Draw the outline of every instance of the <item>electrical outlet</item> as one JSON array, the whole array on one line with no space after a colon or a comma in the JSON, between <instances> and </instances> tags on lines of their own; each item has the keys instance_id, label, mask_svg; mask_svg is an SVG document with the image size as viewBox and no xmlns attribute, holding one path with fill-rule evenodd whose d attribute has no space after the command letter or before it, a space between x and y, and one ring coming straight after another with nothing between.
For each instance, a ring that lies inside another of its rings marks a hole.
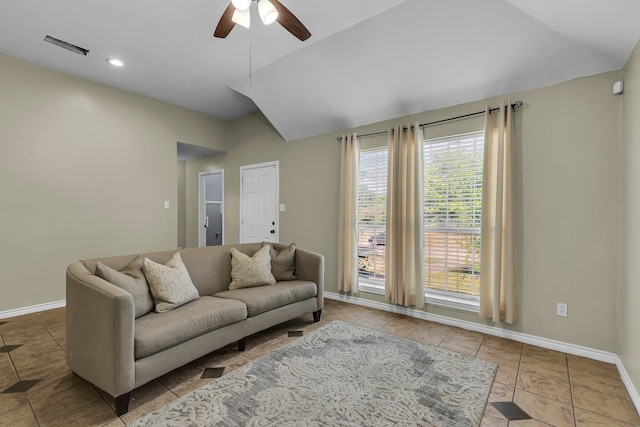
<instances>
[{"instance_id":1,"label":"electrical outlet","mask_svg":"<svg viewBox=\"0 0 640 427\"><path fill-rule=\"evenodd\" d=\"M557 316L566 317L568 316L568 307L566 303L557 303L557 313L556 311Z\"/></svg>"}]
</instances>

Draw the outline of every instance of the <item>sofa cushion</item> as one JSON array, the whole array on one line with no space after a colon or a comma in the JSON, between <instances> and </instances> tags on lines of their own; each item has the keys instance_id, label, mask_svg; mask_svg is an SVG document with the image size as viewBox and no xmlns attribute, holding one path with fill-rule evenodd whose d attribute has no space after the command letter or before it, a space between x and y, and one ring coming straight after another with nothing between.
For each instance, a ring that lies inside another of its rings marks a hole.
<instances>
[{"instance_id":1,"label":"sofa cushion","mask_svg":"<svg viewBox=\"0 0 640 427\"><path fill-rule=\"evenodd\" d=\"M293 281L279 282L272 286L238 289L225 291L215 294L216 297L241 301L247 305L248 317L252 317L270 310L293 303L317 296L317 289L316 284L312 282L295 280Z\"/></svg>"},{"instance_id":2,"label":"sofa cushion","mask_svg":"<svg viewBox=\"0 0 640 427\"><path fill-rule=\"evenodd\" d=\"M118 271L111 268L100 262L96 263L96 275L109 282L131 293L133 297L135 310L135 317L137 318L154 310L154 303L150 294L147 281L143 271L143 259L142 255L138 255L124 268Z\"/></svg>"},{"instance_id":3,"label":"sofa cushion","mask_svg":"<svg viewBox=\"0 0 640 427\"><path fill-rule=\"evenodd\" d=\"M134 346L134 353L136 360L156 353L211 331L242 320L247 318L247 309L245 304L239 301L208 296L204 296L165 313L150 313L140 318L135 321Z\"/></svg>"},{"instance_id":4,"label":"sofa cushion","mask_svg":"<svg viewBox=\"0 0 640 427\"><path fill-rule=\"evenodd\" d=\"M271 272L271 259L269 247L262 247L251 257L239 251L235 248L230 248L231 258L231 274L232 280L228 289L237 289L258 286L275 284L276 281Z\"/></svg>"},{"instance_id":5,"label":"sofa cushion","mask_svg":"<svg viewBox=\"0 0 640 427\"><path fill-rule=\"evenodd\" d=\"M269 246L271 259L271 271L276 281L281 281L296 280L297 278L295 274L295 255L296 247L295 243L292 243L287 247L278 252L271 243L263 242L261 246Z\"/></svg>"},{"instance_id":6,"label":"sofa cushion","mask_svg":"<svg viewBox=\"0 0 640 427\"><path fill-rule=\"evenodd\" d=\"M155 303L155 311L159 313L166 312L200 297L197 288L193 285L186 267L182 261L179 252L176 252L170 260L165 265L159 264L147 258L144 259L143 268L145 274Z\"/></svg>"}]
</instances>

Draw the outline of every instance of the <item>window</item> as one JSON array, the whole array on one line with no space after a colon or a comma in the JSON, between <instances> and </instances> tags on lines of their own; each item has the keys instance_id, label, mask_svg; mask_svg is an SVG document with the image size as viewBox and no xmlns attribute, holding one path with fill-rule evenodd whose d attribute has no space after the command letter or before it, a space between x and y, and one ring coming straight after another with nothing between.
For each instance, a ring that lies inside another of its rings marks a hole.
<instances>
[{"instance_id":1,"label":"window","mask_svg":"<svg viewBox=\"0 0 640 427\"><path fill-rule=\"evenodd\" d=\"M358 272L360 281L369 282L375 286L384 288L385 248L386 241L385 236L386 219L388 150L385 148L361 151L359 160L358 195ZM366 291L366 286L360 288Z\"/></svg>"},{"instance_id":2,"label":"window","mask_svg":"<svg viewBox=\"0 0 640 427\"><path fill-rule=\"evenodd\" d=\"M467 309L474 309L478 306L479 285L481 213L483 153L484 143L483 132L424 141L424 205L423 212L424 234L424 277L427 302ZM360 151L358 191L358 271L361 291L384 293L384 274L385 264L388 149L384 148Z\"/></svg>"},{"instance_id":3,"label":"window","mask_svg":"<svg viewBox=\"0 0 640 427\"><path fill-rule=\"evenodd\" d=\"M424 141L424 218L425 258L424 262L425 286L430 296L447 298L452 296L456 298L477 300L479 292L480 248L483 151L484 141L482 132L460 136Z\"/></svg>"}]
</instances>

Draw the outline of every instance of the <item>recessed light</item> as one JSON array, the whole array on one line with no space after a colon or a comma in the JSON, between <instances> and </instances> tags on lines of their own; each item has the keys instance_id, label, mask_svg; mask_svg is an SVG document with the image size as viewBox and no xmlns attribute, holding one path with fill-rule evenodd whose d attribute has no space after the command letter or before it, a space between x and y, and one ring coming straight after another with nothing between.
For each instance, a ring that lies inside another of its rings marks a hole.
<instances>
[{"instance_id":1,"label":"recessed light","mask_svg":"<svg viewBox=\"0 0 640 427\"><path fill-rule=\"evenodd\" d=\"M115 58L108 58L106 61L110 64L116 67L121 67L125 64L120 60Z\"/></svg>"}]
</instances>

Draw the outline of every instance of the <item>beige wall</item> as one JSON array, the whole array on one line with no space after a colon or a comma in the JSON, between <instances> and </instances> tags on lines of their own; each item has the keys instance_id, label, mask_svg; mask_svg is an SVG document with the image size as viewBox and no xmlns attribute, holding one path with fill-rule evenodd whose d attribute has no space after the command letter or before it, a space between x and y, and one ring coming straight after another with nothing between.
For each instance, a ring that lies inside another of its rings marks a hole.
<instances>
[{"instance_id":1,"label":"beige wall","mask_svg":"<svg viewBox=\"0 0 640 427\"><path fill-rule=\"evenodd\" d=\"M611 84L622 77L622 72L613 72L511 95L512 100L521 99L527 106L516 113L517 143L517 177L519 260L519 294L521 321L511 329L534 335L607 351L615 351L617 260L617 222L620 98L611 95ZM340 151L336 138L340 134L332 134L286 143L259 113L231 122L228 153L187 163L187 245L197 245L197 230L194 221L197 202L197 173L204 170L225 169L225 206L227 242L237 242L239 233L239 166L275 160L280 162L280 202L287 205L280 219L280 240L323 253L326 258L326 288L336 293L337 249L337 225ZM359 133L386 130L390 124L418 121L422 123L481 110L486 104L496 105L496 98L402 118L357 129ZM428 128L429 137L483 129L483 120L477 118ZM482 322L475 314L428 305L426 311L469 321ZM568 303L569 318L556 317L556 302ZM363 139L366 146L384 144L385 137ZM366 297L380 302L381 297L362 293Z\"/></svg>"},{"instance_id":2,"label":"beige wall","mask_svg":"<svg viewBox=\"0 0 640 427\"><path fill-rule=\"evenodd\" d=\"M177 161L177 204L178 238L178 247L187 247L186 240L186 161Z\"/></svg>"},{"instance_id":3,"label":"beige wall","mask_svg":"<svg viewBox=\"0 0 640 427\"><path fill-rule=\"evenodd\" d=\"M225 149L227 122L155 100L35 66L0 54L0 272L0 312L65 299L65 267L79 258L165 249L177 246L177 170L176 141L220 149ZM163 209L164 200L170 201L171 209Z\"/></svg>"},{"instance_id":4,"label":"beige wall","mask_svg":"<svg viewBox=\"0 0 640 427\"><path fill-rule=\"evenodd\" d=\"M259 112L227 123L168 104L45 69L0 55L0 234L3 246L0 264L2 272L0 311L64 299L64 269L68 263L80 258L171 248L178 245L178 198L185 198L185 246L197 246L197 173L204 170L225 169L225 199L226 243L239 240L239 168L243 165L278 160L280 164L280 202L287 205L280 217L280 239L325 254L327 290L335 292L339 153L338 133L286 143ZM608 73L511 95L528 105L515 115L518 137L517 162L520 322L509 329L608 351L618 350L638 384L640 345L632 302L638 300L639 277L633 268L638 249L634 219L638 214L638 135L640 131L634 121L640 107L640 97L634 94L640 59L637 51L625 71L625 96L611 96L611 83L622 78L622 72ZM427 122L483 109L485 104L496 105L496 98L383 122L357 129L359 133L383 130L394 123ZM223 154L179 165L176 161L176 141L228 150ZM482 119L473 119L427 129L430 136L482 129ZM622 227L622 283L618 308L616 298L618 278L618 193L623 194ZM474 314L429 306L426 311L481 323ZM556 301L569 304L569 318L555 317ZM621 99L624 103L623 151L619 151ZM364 139L366 145L384 144L384 138ZM164 200L171 201L171 210L161 207ZM620 187L618 168L624 165Z\"/></svg>"},{"instance_id":5,"label":"beige wall","mask_svg":"<svg viewBox=\"0 0 640 427\"><path fill-rule=\"evenodd\" d=\"M302 140L291 143L286 143L259 112L231 122L228 152L204 159L187 162L187 246L198 246L197 203L198 172L224 168L225 192L225 243L236 243L239 239L239 192L240 166L278 160L280 169L280 203L285 203L286 211L280 213L280 241L295 242L300 246L326 254L334 253L337 242L337 215L336 211L340 146L334 137ZM327 272L336 271L335 257L327 256Z\"/></svg>"},{"instance_id":6,"label":"beige wall","mask_svg":"<svg viewBox=\"0 0 640 427\"><path fill-rule=\"evenodd\" d=\"M640 228L639 224L640 212L640 54L640 42L636 47L624 70L624 93L622 97L622 138L621 161L621 248L620 252L621 266L621 275L619 295L618 353L636 388L640 390L640 308L640 273L638 269L640 265Z\"/></svg>"}]
</instances>

